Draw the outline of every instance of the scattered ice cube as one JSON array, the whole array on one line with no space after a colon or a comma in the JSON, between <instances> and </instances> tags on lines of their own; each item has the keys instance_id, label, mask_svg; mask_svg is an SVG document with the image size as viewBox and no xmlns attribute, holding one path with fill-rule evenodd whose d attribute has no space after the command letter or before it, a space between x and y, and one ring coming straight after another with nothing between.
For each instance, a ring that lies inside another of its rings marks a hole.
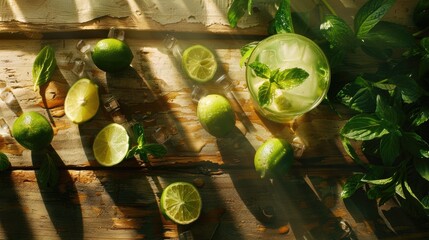
<instances>
[{"instance_id":1,"label":"scattered ice cube","mask_svg":"<svg viewBox=\"0 0 429 240\"><path fill-rule=\"evenodd\" d=\"M115 38L122 41L125 39L125 31L123 30L118 29L115 27L111 27L108 33L108 38Z\"/></svg>"}]
</instances>

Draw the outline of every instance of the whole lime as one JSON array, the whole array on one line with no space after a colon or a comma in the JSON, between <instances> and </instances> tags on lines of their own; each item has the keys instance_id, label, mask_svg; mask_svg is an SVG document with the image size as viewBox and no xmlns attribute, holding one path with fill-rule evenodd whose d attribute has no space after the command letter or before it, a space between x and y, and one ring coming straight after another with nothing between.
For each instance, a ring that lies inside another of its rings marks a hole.
<instances>
[{"instance_id":1,"label":"whole lime","mask_svg":"<svg viewBox=\"0 0 429 240\"><path fill-rule=\"evenodd\" d=\"M230 133L233 129L235 125L235 114L228 100L224 97L220 95L216 94L211 94L201 98L198 103L197 110L197 114L199 121L205 130L215 137L224 137Z\"/></svg>"},{"instance_id":2,"label":"whole lime","mask_svg":"<svg viewBox=\"0 0 429 240\"><path fill-rule=\"evenodd\" d=\"M283 139L275 138L271 138L264 142L257 150L254 158L254 162L255 170L260 173L261 178L269 177L269 178L278 176L287 173L293 162L294 157L293 153L293 149L290 143Z\"/></svg>"},{"instance_id":3,"label":"whole lime","mask_svg":"<svg viewBox=\"0 0 429 240\"><path fill-rule=\"evenodd\" d=\"M31 150L40 150L45 148L50 145L53 138L53 130L51 125L47 119L44 116L37 112L30 111L24 113L16 119L13 125L12 130L13 135L17 142L21 144L24 147Z\"/></svg>"},{"instance_id":4,"label":"whole lime","mask_svg":"<svg viewBox=\"0 0 429 240\"><path fill-rule=\"evenodd\" d=\"M111 38L106 38L108 39L103 39L98 42L95 46L92 52L92 59L95 65L100 69L107 72L117 72L123 70L129 66L132 61L133 57L132 51L126 43L117 39Z\"/></svg>"}]
</instances>

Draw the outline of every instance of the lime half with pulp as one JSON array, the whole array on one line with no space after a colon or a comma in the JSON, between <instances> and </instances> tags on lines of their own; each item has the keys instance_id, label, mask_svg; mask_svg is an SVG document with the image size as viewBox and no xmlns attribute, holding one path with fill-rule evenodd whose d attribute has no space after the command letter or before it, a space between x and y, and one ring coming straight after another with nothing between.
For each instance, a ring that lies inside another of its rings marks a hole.
<instances>
[{"instance_id":1,"label":"lime half with pulp","mask_svg":"<svg viewBox=\"0 0 429 240\"><path fill-rule=\"evenodd\" d=\"M182 66L185 72L192 80L203 83L211 80L214 76L217 70L217 62L214 55L212 51L205 47L201 45L194 45L184 50L182 57Z\"/></svg>"},{"instance_id":2,"label":"lime half with pulp","mask_svg":"<svg viewBox=\"0 0 429 240\"><path fill-rule=\"evenodd\" d=\"M202 201L200 195L198 191L192 184L184 182L177 182L169 185L163 190L160 201L160 208L162 213L167 217L173 221L177 223L182 225L189 224L197 220L200 215L201 210L202 206Z\"/></svg>"},{"instance_id":3,"label":"lime half with pulp","mask_svg":"<svg viewBox=\"0 0 429 240\"><path fill-rule=\"evenodd\" d=\"M90 80L85 78L79 80L75 83L72 86L69 90L65 99L64 108L66 116L72 121L76 123L81 123L87 121L93 117L97 112L99 107L99 103L98 86Z\"/></svg>"},{"instance_id":4,"label":"lime half with pulp","mask_svg":"<svg viewBox=\"0 0 429 240\"><path fill-rule=\"evenodd\" d=\"M125 157L128 151L129 145L129 137L125 128L121 125L116 123L112 123L103 128L97 135L94 141L93 146L93 151L95 158L97 162L104 166L112 166L117 164L121 162Z\"/></svg>"}]
</instances>

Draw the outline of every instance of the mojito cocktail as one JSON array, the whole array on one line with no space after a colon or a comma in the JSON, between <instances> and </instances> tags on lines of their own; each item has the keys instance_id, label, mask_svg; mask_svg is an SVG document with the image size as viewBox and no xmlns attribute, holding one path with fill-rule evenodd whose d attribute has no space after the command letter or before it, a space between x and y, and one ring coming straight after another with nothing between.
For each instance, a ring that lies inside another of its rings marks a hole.
<instances>
[{"instance_id":1,"label":"mojito cocktail","mask_svg":"<svg viewBox=\"0 0 429 240\"><path fill-rule=\"evenodd\" d=\"M290 33L284 33L271 36L259 42L249 58L246 70L247 85L256 109L264 116L272 121L281 122L287 122L309 111L314 108L322 101L326 94L329 87L330 79L330 70L328 61L322 50L311 40L301 35Z\"/></svg>"}]
</instances>

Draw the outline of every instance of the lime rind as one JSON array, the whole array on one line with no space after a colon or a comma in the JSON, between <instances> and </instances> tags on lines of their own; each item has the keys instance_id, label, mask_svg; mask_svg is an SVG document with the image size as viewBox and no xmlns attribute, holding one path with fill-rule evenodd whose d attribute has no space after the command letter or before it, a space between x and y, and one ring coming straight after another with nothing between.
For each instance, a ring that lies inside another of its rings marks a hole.
<instances>
[{"instance_id":1,"label":"lime rind","mask_svg":"<svg viewBox=\"0 0 429 240\"><path fill-rule=\"evenodd\" d=\"M98 163L102 164L101 165L110 167L120 163L125 157L128 151L129 145L129 137L125 128L117 123L112 123L103 128L97 135L94 141L93 148L94 156Z\"/></svg>"},{"instance_id":2,"label":"lime rind","mask_svg":"<svg viewBox=\"0 0 429 240\"><path fill-rule=\"evenodd\" d=\"M193 222L199 218L202 207L202 203L200 195L197 189L191 184L184 182L177 182L171 184L165 188L161 196L160 204L162 213L167 217L177 223L182 225L189 224Z\"/></svg>"}]
</instances>

